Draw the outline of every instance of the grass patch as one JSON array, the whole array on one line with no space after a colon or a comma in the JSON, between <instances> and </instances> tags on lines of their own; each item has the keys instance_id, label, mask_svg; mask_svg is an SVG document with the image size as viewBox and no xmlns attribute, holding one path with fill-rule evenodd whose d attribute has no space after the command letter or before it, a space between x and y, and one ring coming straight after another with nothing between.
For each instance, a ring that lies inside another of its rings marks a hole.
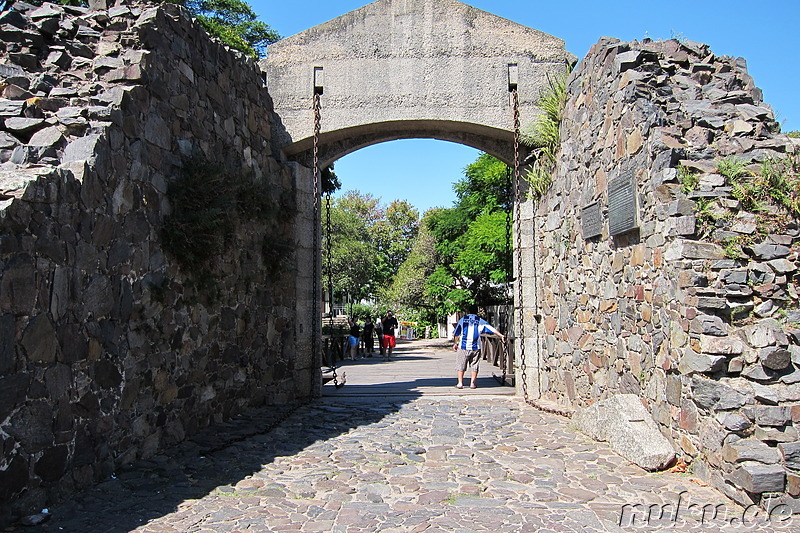
<instances>
[{"instance_id":1,"label":"grass patch","mask_svg":"<svg viewBox=\"0 0 800 533\"><path fill-rule=\"evenodd\" d=\"M792 217L800 217L800 156L795 155L781 159L775 158L767 159L762 163L758 174L752 174L748 171L733 172L726 174L721 170L728 170L725 165L718 170L728 178L732 188L732 195L741 202L742 209L755 212L768 212L767 205L772 205L783 209ZM719 163L724 164L726 159Z\"/></svg>"},{"instance_id":2,"label":"grass patch","mask_svg":"<svg viewBox=\"0 0 800 533\"><path fill-rule=\"evenodd\" d=\"M697 173L685 166L680 166L678 169L679 178L681 185L681 191L688 194L696 190L699 183L699 176Z\"/></svg>"}]
</instances>

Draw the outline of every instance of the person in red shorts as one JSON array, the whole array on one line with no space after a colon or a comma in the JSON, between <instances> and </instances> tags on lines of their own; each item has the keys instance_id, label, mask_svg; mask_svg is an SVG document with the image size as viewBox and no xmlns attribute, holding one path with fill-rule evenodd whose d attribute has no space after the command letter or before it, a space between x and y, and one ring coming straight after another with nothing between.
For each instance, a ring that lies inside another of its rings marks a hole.
<instances>
[{"instance_id":1,"label":"person in red shorts","mask_svg":"<svg viewBox=\"0 0 800 533\"><path fill-rule=\"evenodd\" d=\"M400 326L392 311L387 311L387 312L382 321L384 345L386 351L385 360L391 360L392 352L396 344L395 330Z\"/></svg>"}]
</instances>

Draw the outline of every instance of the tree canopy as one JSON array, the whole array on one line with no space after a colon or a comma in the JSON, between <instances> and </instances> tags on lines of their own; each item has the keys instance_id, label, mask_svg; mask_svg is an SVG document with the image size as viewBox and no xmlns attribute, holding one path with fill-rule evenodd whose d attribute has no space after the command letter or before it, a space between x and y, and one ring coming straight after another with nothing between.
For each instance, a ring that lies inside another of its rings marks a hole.
<instances>
[{"instance_id":1,"label":"tree canopy","mask_svg":"<svg viewBox=\"0 0 800 533\"><path fill-rule=\"evenodd\" d=\"M476 161L465 168L463 178L454 185L458 200L452 208L430 210L423 218L419 235L405 263L398 269L398 273L386 295L400 305L415 306L431 323L471 303L486 305L506 302L508 295L508 286L511 263L509 236L511 217L511 199L507 167L504 163L487 154L481 154Z\"/></svg>"},{"instance_id":2,"label":"tree canopy","mask_svg":"<svg viewBox=\"0 0 800 533\"><path fill-rule=\"evenodd\" d=\"M347 294L356 300L374 298L384 287L390 283L409 254L418 230L419 218L418 211L405 201L394 201L388 206L384 206L377 197L355 191L349 191L340 197L332 199L330 209L331 231L324 244L323 258L327 258L328 246L331 258L330 271L335 298ZM323 220L327 220L327 205L324 205ZM324 277L328 275L326 263Z\"/></svg>"},{"instance_id":3,"label":"tree canopy","mask_svg":"<svg viewBox=\"0 0 800 533\"><path fill-rule=\"evenodd\" d=\"M254 59L265 57L267 45L281 39L280 35L263 21L259 20L252 8L248 3L241 0L170 0L185 7L196 16L199 23L205 28L208 33L217 37L231 47Z\"/></svg>"}]
</instances>

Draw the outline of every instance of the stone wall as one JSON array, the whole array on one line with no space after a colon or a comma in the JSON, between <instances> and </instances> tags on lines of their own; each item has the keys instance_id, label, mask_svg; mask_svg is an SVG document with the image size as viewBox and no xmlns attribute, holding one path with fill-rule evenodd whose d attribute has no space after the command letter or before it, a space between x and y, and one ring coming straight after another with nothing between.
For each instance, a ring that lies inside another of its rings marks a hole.
<instances>
[{"instance_id":1,"label":"stone wall","mask_svg":"<svg viewBox=\"0 0 800 533\"><path fill-rule=\"evenodd\" d=\"M766 212L750 212L733 195L732 180L716 169L721 159L759 170L762 162L794 153L797 148L783 135L746 70L745 60L715 56L704 44L674 41L625 43L605 38L595 45L569 78L560 156L554 184L537 206L535 217L535 280L542 319L538 382L543 398L576 408L617 393L637 393L676 448L691 461L694 473L741 503L757 502L767 493L779 493L796 511L800 487L800 445L796 428L800 421L800 342L797 271L800 232L796 216L765 202ZM626 195L614 194L609 208L609 191L624 191L619 178L632 177L635 209L625 208ZM591 228L591 209L598 209L601 223L599 236ZM609 217L615 228L635 227L611 236ZM635 213L637 219L625 221L625 213Z\"/></svg>"},{"instance_id":2,"label":"stone wall","mask_svg":"<svg viewBox=\"0 0 800 533\"><path fill-rule=\"evenodd\" d=\"M290 168L278 164L271 151L272 104L256 64L210 39L183 10L167 3L157 9L120 6L98 11L48 4L38 9L20 2L0 17L0 364L0 526L13 516L45 507L48 502L110 475L123 464L142 458L250 407L289 402L309 395L314 374L310 356L303 365L296 364L297 283L292 256L276 269L271 244L283 237L295 238L296 189ZM223 165L233 177L244 175L270 191L270 202L280 209L271 220L254 221L245 216L229 235L230 245L211 265L216 279L204 287L162 247L161 231L172 208L165 195L189 157Z\"/></svg>"}]
</instances>

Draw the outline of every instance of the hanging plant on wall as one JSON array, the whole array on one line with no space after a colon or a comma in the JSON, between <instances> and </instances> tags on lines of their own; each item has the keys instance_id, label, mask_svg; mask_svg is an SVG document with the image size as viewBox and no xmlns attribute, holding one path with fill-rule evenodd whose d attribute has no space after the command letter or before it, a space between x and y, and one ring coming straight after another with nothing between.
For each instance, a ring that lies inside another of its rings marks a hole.
<instances>
[{"instance_id":1,"label":"hanging plant on wall","mask_svg":"<svg viewBox=\"0 0 800 533\"><path fill-rule=\"evenodd\" d=\"M547 76L547 86L541 90L539 101L536 106L543 111L531 126L521 133L521 142L527 146L531 147L535 160L523 176L530 186L530 196L535 199L541 197L549 188L552 182L552 175L555 168L556 156L561 144L560 129L567 93L567 78L572 69L568 66L563 73Z\"/></svg>"},{"instance_id":2,"label":"hanging plant on wall","mask_svg":"<svg viewBox=\"0 0 800 533\"><path fill-rule=\"evenodd\" d=\"M266 274L273 274L283 268L283 259L288 256L291 246L287 239L278 236L275 228L279 213L285 213L291 209L286 205L279 205L273 199L267 183L250 175L238 175L227 170L220 165L211 163L200 157L195 157L184 161L182 172L168 187L167 197L173 212L165 219L161 234L164 251L173 258L199 289L208 291L215 287L217 261L229 249L238 228L249 222L263 223L267 225L261 249Z\"/></svg>"}]
</instances>

